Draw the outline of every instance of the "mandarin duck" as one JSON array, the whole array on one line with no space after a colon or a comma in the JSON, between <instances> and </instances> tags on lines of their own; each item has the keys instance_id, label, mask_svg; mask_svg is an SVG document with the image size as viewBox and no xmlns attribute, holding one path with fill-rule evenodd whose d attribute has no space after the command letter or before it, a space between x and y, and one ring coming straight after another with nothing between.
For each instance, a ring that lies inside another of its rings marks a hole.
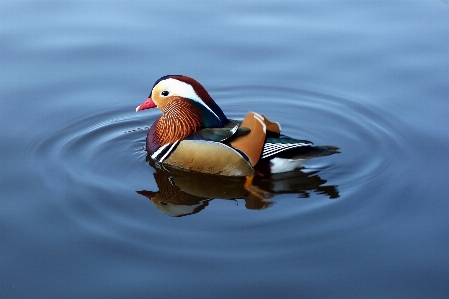
<instances>
[{"instance_id":1,"label":"mandarin duck","mask_svg":"<svg viewBox=\"0 0 449 299\"><path fill-rule=\"evenodd\" d=\"M181 75L166 75L155 81L149 98L135 109L139 111L156 107L162 111L162 116L152 124L148 132L146 140L146 150L148 154L155 162L179 168L203 173L226 176L252 176L265 172L277 173L291 171L299 167L304 160L315 157L330 155L338 152L339 148L332 146L316 146L310 141L293 138L280 134L281 129L279 123L270 121L265 115L250 112L240 121L228 119L203 86L193 78Z\"/></svg>"}]
</instances>

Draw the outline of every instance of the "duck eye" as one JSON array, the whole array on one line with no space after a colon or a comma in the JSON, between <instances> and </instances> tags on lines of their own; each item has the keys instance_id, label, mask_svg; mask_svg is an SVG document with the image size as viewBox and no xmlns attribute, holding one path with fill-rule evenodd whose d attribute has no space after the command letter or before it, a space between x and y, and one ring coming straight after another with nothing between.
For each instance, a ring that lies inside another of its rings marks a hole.
<instances>
[{"instance_id":1,"label":"duck eye","mask_svg":"<svg viewBox=\"0 0 449 299\"><path fill-rule=\"evenodd\" d=\"M163 96L168 96L169 92L165 90L166 91L162 91L161 94Z\"/></svg>"}]
</instances>

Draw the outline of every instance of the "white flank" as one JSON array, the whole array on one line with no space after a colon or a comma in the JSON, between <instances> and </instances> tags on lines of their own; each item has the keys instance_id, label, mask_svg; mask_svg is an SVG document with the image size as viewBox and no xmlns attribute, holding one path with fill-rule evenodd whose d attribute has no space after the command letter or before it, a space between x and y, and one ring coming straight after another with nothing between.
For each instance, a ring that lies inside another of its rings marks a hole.
<instances>
[{"instance_id":1,"label":"white flank","mask_svg":"<svg viewBox=\"0 0 449 299\"><path fill-rule=\"evenodd\" d=\"M280 173L292 171L297 168L299 168L304 160L302 159L288 159L278 158L276 157L270 160L271 166L271 173Z\"/></svg>"}]
</instances>

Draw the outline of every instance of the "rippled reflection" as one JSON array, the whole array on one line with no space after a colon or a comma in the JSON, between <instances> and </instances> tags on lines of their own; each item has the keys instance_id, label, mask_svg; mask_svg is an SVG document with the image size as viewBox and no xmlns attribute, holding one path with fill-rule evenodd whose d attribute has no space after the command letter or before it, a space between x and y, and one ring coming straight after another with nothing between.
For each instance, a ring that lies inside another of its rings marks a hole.
<instances>
[{"instance_id":1,"label":"rippled reflection","mask_svg":"<svg viewBox=\"0 0 449 299\"><path fill-rule=\"evenodd\" d=\"M340 197L337 186L329 185L324 185L327 181L319 177L319 171L315 171L306 173L299 169L291 172L258 176L251 179L243 177L226 177L187 171L155 163L150 159L149 163L156 170L154 177L159 190L153 191L142 190L136 192L150 199L153 204L161 211L170 216L179 217L198 213L208 206L209 201L216 199L223 199L232 200L241 198L245 200L245 208L258 210L270 207L274 203L269 200L279 193L298 194L298 198L308 198L313 192L324 195L331 199Z\"/></svg>"}]
</instances>

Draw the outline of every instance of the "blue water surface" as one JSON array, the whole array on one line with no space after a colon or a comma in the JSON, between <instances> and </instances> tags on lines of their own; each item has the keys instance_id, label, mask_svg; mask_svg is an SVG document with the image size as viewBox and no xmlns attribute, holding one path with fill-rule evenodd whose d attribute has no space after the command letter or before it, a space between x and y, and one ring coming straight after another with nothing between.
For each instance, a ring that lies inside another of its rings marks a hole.
<instances>
[{"instance_id":1,"label":"blue water surface","mask_svg":"<svg viewBox=\"0 0 449 299\"><path fill-rule=\"evenodd\" d=\"M449 161L449 25L449 5L447 1L5 1L0 2L1 197L0 202L0 298L446 298L449 293L449 193L447 168ZM144 101L156 80L165 74L187 74L202 83L229 118L243 118L247 111L257 111L280 123L285 134L322 144L340 147L341 154L309 160L301 168L283 176L260 178L253 183L266 199L254 198L238 181L214 180L189 174L165 172L148 164L144 148L147 129L161 114L156 109L135 113L135 107Z\"/></svg>"}]
</instances>

